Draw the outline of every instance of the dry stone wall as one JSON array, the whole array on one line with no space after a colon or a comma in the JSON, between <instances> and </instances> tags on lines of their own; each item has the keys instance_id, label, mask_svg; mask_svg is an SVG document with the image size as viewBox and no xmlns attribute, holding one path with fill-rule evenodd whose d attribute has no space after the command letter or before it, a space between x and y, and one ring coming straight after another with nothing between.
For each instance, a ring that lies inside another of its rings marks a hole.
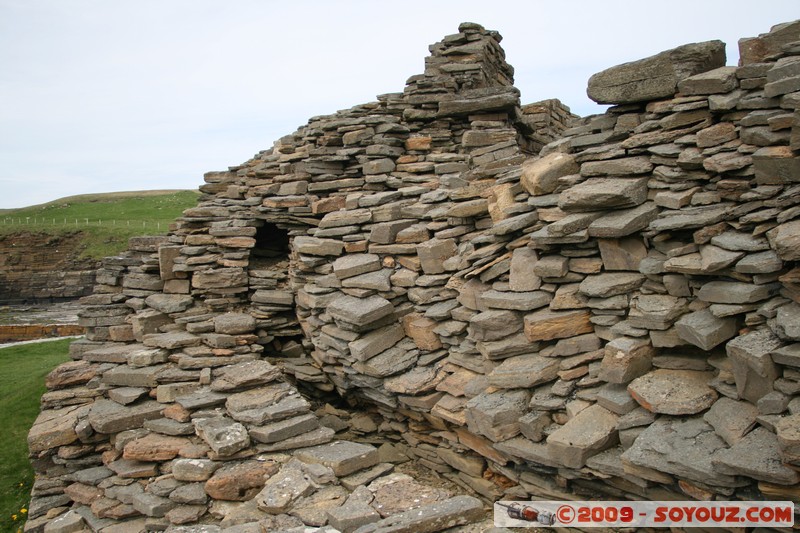
<instances>
[{"instance_id":1,"label":"dry stone wall","mask_svg":"<svg viewBox=\"0 0 800 533\"><path fill-rule=\"evenodd\" d=\"M436 531L482 518L481 501L421 484L396 472L395 463L409 457L484 500L543 498L718 499L797 498L800 401L799 160L800 21L741 42L742 65L726 68L722 42L691 44L598 74L588 83L591 97L615 105L602 115L578 119L556 100L521 106L497 34L470 23L432 47L423 74L409 78L405 91L330 116L318 117L241 166L206 174L200 204L186 211L172 235L133 241L129 253L106 261L81 317L88 338L72 345L73 361L52 372L29 443L38 475L28 530L72 531L70 523L106 531L197 528L255 531L326 525L340 531ZM312 401L344 398L364 411L352 416L330 405L315 410Z\"/></svg>"}]
</instances>

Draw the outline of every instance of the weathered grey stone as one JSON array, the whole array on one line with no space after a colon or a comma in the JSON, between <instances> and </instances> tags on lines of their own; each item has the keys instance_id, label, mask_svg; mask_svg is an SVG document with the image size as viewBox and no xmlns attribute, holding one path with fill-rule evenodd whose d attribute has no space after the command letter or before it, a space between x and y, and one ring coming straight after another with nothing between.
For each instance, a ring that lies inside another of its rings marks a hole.
<instances>
[{"instance_id":1,"label":"weathered grey stone","mask_svg":"<svg viewBox=\"0 0 800 533\"><path fill-rule=\"evenodd\" d=\"M113 401L101 399L95 401L90 410L88 416L89 422L96 432L110 434L141 427L145 420L160 418L163 405L153 401L147 400L138 404L127 406L122 406Z\"/></svg>"},{"instance_id":2,"label":"weathered grey stone","mask_svg":"<svg viewBox=\"0 0 800 533\"><path fill-rule=\"evenodd\" d=\"M224 367L212 382L210 387L214 391L221 392L225 392L267 384L279 378L281 374L280 369L266 361L262 360L255 360Z\"/></svg>"},{"instance_id":3,"label":"weathered grey stone","mask_svg":"<svg viewBox=\"0 0 800 533\"><path fill-rule=\"evenodd\" d=\"M227 456L232 455L250 445L250 439L246 428L241 424L226 417L211 417L192 420L197 434L197 435L205 441L213 451L221 456Z\"/></svg>"},{"instance_id":4,"label":"weathered grey stone","mask_svg":"<svg viewBox=\"0 0 800 533\"><path fill-rule=\"evenodd\" d=\"M561 209L568 212L583 212L610 209L623 209L637 206L644 203L647 199L647 179L641 178L590 178L585 181L574 186L561 193L558 204Z\"/></svg>"},{"instance_id":5,"label":"weathered grey stone","mask_svg":"<svg viewBox=\"0 0 800 533\"><path fill-rule=\"evenodd\" d=\"M723 487L735 487L741 484L733 476L722 473L711 462L723 450L727 448L725 443L701 417L679 418L663 416L658 418L637 437L632 446L625 451L621 457L623 464L629 464L671 474L700 483Z\"/></svg>"},{"instance_id":6,"label":"weathered grey stone","mask_svg":"<svg viewBox=\"0 0 800 533\"><path fill-rule=\"evenodd\" d=\"M766 285L756 285L740 282L712 281L703 285L698 293L698 298L708 302L727 304L735 304L754 303L768 298L774 293L774 287Z\"/></svg>"},{"instance_id":7,"label":"weathered grey stone","mask_svg":"<svg viewBox=\"0 0 800 533\"><path fill-rule=\"evenodd\" d=\"M683 299L668 295L641 295L633 300L628 319L631 326L638 328L653 330L665 330L672 326L673 322L687 310L687 302Z\"/></svg>"},{"instance_id":8,"label":"weathered grey stone","mask_svg":"<svg viewBox=\"0 0 800 533\"><path fill-rule=\"evenodd\" d=\"M710 350L736 335L737 331L737 321L735 317L723 318L716 317L708 308L682 316L675 324L677 334L682 339L705 350Z\"/></svg>"},{"instance_id":9,"label":"weathered grey stone","mask_svg":"<svg viewBox=\"0 0 800 533\"><path fill-rule=\"evenodd\" d=\"M316 416L312 414L307 414L271 423L263 426L251 427L248 433L252 439L259 442L268 443L276 442L302 434L315 429L319 427L319 422Z\"/></svg>"},{"instance_id":10,"label":"weathered grey stone","mask_svg":"<svg viewBox=\"0 0 800 533\"><path fill-rule=\"evenodd\" d=\"M551 297L549 294L543 291L517 292L502 292L494 290L490 290L480 294L480 301L485 307L490 308L511 310L526 311L537 309L546 306L550 303Z\"/></svg>"},{"instance_id":11,"label":"weathered grey stone","mask_svg":"<svg viewBox=\"0 0 800 533\"><path fill-rule=\"evenodd\" d=\"M658 207L652 202L645 202L640 205L631 209L613 211L605 214L593 221L588 227L588 233L590 237L611 238L616 238L628 236L647 227L658 215Z\"/></svg>"},{"instance_id":12,"label":"weathered grey stone","mask_svg":"<svg viewBox=\"0 0 800 533\"><path fill-rule=\"evenodd\" d=\"M619 337L606 344L599 374L600 378L610 383L622 384L627 383L638 377L643 375L651 369L654 351L648 339L638 339L627 337Z\"/></svg>"},{"instance_id":13,"label":"weathered grey stone","mask_svg":"<svg viewBox=\"0 0 800 533\"><path fill-rule=\"evenodd\" d=\"M489 384L500 389L529 388L556 380L561 363L558 359L529 354L507 358L488 375Z\"/></svg>"},{"instance_id":14,"label":"weathered grey stone","mask_svg":"<svg viewBox=\"0 0 800 533\"><path fill-rule=\"evenodd\" d=\"M267 480L263 488L255 498L259 509L268 513L276 515L287 512L298 499L313 493L315 487L303 472L299 461L292 461L283 466L278 472Z\"/></svg>"},{"instance_id":15,"label":"weathered grey stone","mask_svg":"<svg viewBox=\"0 0 800 533\"><path fill-rule=\"evenodd\" d=\"M480 520L484 517L483 504L477 498L465 495L451 498L447 500L400 513L361 527L357 529L355 533L433 533Z\"/></svg>"},{"instance_id":16,"label":"weathered grey stone","mask_svg":"<svg viewBox=\"0 0 800 533\"><path fill-rule=\"evenodd\" d=\"M760 329L735 338L726 344L726 349L731 365L738 395L754 404L763 396L773 391L773 383L778 377L778 370L771 357L771 353L782 346L782 342L768 329Z\"/></svg>"},{"instance_id":17,"label":"weathered grey stone","mask_svg":"<svg viewBox=\"0 0 800 533\"><path fill-rule=\"evenodd\" d=\"M166 498L160 497L149 493L143 492L134 496L132 504L134 509L140 513L150 517L163 517L166 513L178 504Z\"/></svg>"},{"instance_id":18,"label":"weathered grey stone","mask_svg":"<svg viewBox=\"0 0 800 533\"><path fill-rule=\"evenodd\" d=\"M573 155L556 152L544 156L538 159L530 160L523 164L520 180L524 188L533 196L539 196L553 193L557 188L559 179L565 176L578 173L580 168Z\"/></svg>"},{"instance_id":19,"label":"weathered grey stone","mask_svg":"<svg viewBox=\"0 0 800 533\"><path fill-rule=\"evenodd\" d=\"M780 459L780 447L776 435L765 428L759 427L749 433L730 448L717 453L713 460L713 464L720 472L731 475L742 475L763 481L784 485L794 485L800 482L800 473L782 463Z\"/></svg>"},{"instance_id":20,"label":"weathered grey stone","mask_svg":"<svg viewBox=\"0 0 800 533\"><path fill-rule=\"evenodd\" d=\"M683 94L688 96L693 95L699 95L722 94L727 93L735 89L738 85L736 75L737 67L731 66L722 66L709 71L697 74L684 79L678 83L678 90Z\"/></svg>"},{"instance_id":21,"label":"weathered grey stone","mask_svg":"<svg viewBox=\"0 0 800 533\"><path fill-rule=\"evenodd\" d=\"M618 415L624 415L632 411L638 407L637 402L632 398L625 385L608 383L600 388L597 394L597 404Z\"/></svg>"},{"instance_id":22,"label":"weathered grey stone","mask_svg":"<svg viewBox=\"0 0 800 533\"><path fill-rule=\"evenodd\" d=\"M509 276L509 288L513 291L525 292L538 290L541 285L541 278L536 274L534 269L538 259L536 252L530 248L524 247L515 249L512 254Z\"/></svg>"},{"instance_id":23,"label":"weathered grey stone","mask_svg":"<svg viewBox=\"0 0 800 533\"><path fill-rule=\"evenodd\" d=\"M466 406L466 421L471 432L483 435L494 441L501 441L514 436L519 433L519 419L525 411L530 397L526 390L517 389L494 392L485 392L469 400Z\"/></svg>"},{"instance_id":24,"label":"weathered grey stone","mask_svg":"<svg viewBox=\"0 0 800 533\"><path fill-rule=\"evenodd\" d=\"M767 234L771 246L783 261L796 261L800 260L800 219L796 219L782 224L771 230Z\"/></svg>"},{"instance_id":25,"label":"weathered grey stone","mask_svg":"<svg viewBox=\"0 0 800 533\"><path fill-rule=\"evenodd\" d=\"M646 278L642 274L629 272L621 272L617 273L605 273L586 277L580 284L580 292L590 297L596 297L605 298L616 295L629 293L640 287Z\"/></svg>"},{"instance_id":26,"label":"weathered grey stone","mask_svg":"<svg viewBox=\"0 0 800 533\"><path fill-rule=\"evenodd\" d=\"M671 96L676 93L679 82L691 76L724 66L725 62L725 44L720 41L708 41L708 42L689 44L643 59L613 67L593 75L589 81L587 93L594 102L609 104L625 104L658 99Z\"/></svg>"},{"instance_id":27,"label":"weathered grey stone","mask_svg":"<svg viewBox=\"0 0 800 533\"><path fill-rule=\"evenodd\" d=\"M388 269L382 269L380 270L358 275L342 280L342 286L349 288L370 289L380 291L391 291L391 277L395 271Z\"/></svg>"},{"instance_id":28,"label":"weathered grey stone","mask_svg":"<svg viewBox=\"0 0 800 533\"><path fill-rule=\"evenodd\" d=\"M736 263L735 268L736 272L748 274L765 274L780 271L783 267L783 262L774 250L768 250L761 252L748 254Z\"/></svg>"},{"instance_id":29,"label":"weathered grey stone","mask_svg":"<svg viewBox=\"0 0 800 533\"><path fill-rule=\"evenodd\" d=\"M717 393L708 384L714 376L710 373L685 370L657 369L632 381L628 387L630 394L641 406L650 411L663 414L678 415L696 414L709 408L717 400Z\"/></svg>"},{"instance_id":30,"label":"weathered grey stone","mask_svg":"<svg viewBox=\"0 0 800 533\"><path fill-rule=\"evenodd\" d=\"M295 457L304 462L323 465L331 468L336 476L345 476L360 470L374 466L379 462L378 448L368 445L344 441L336 441L331 443L295 451Z\"/></svg>"},{"instance_id":31,"label":"weathered grey stone","mask_svg":"<svg viewBox=\"0 0 800 533\"><path fill-rule=\"evenodd\" d=\"M716 401L712 407L702 416L714 429L716 433L732 446L742 439L755 425L758 414L758 409L750 403L723 397Z\"/></svg>"},{"instance_id":32,"label":"weathered grey stone","mask_svg":"<svg viewBox=\"0 0 800 533\"><path fill-rule=\"evenodd\" d=\"M778 336L786 340L795 341L800 341L800 304L792 302L778 308L775 323L775 330Z\"/></svg>"},{"instance_id":33,"label":"weathered grey stone","mask_svg":"<svg viewBox=\"0 0 800 533\"><path fill-rule=\"evenodd\" d=\"M547 437L547 446L551 458L570 468L580 468L584 466L587 459L603 450L614 446L618 441L618 436L616 428L618 416L610 411L598 405L592 405L582 411L563 426Z\"/></svg>"},{"instance_id":34,"label":"weathered grey stone","mask_svg":"<svg viewBox=\"0 0 800 533\"><path fill-rule=\"evenodd\" d=\"M84 531L85 523L82 516L74 511L70 510L45 524L43 531L46 533L74 533Z\"/></svg>"},{"instance_id":35,"label":"weathered grey stone","mask_svg":"<svg viewBox=\"0 0 800 533\"><path fill-rule=\"evenodd\" d=\"M387 300L379 296L375 295L365 298L358 298L346 295L342 295L331 303L326 310L334 319L358 326L366 326L392 314L394 310L394 306Z\"/></svg>"},{"instance_id":36,"label":"weathered grey stone","mask_svg":"<svg viewBox=\"0 0 800 533\"><path fill-rule=\"evenodd\" d=\"M511 311L505 310L489 310L475 315L470 319L468 331L470 338L480 341L491 341L501 339L510 335L518 331L521 321L519 315Z\"/></svg>"},{"instance_id":37,"label":"weathered grey stone","mask_svg":"<svg viewBox=\"0 0 800 533\"><path fill-rule=\"evenodd\" d=\"M420 264L425 274L439 274L445 272L444 263L445 261L456 254L457 248L454 239L438 239L434 238L427 241L416 246L416 250L420 260Z\"/></svg>"},{"instance_id":38,"label":"weathered grey stone","mask_svg":"<svg viewBox=\"0 0 800 533\"><path fill-rule=\"evenodd\" d=\"M172 462L172 474L176 480L193 482L204 481L211 477L214 472L219 465L211 460L205 459L195 459L179 458Z\"/></svg>"},{"instance_id":39,"label":"weathered grey stone","mask_svg":"<svg viewBox=\"0 0 800 533\"><path fill-rule=\"evenodd\" d=\"M361 527L381 520L381 516L369 505L363 502L354 501L356 502L348 502L342 506L326 510L326 516L330 525L343 533L351 533Z\"/></svg>"},{"instance_id":40,"label":"weathered grey stone","mask_svg":"<svg viewBox=\"0 0 800 533\"><path fill-rule=\"evenodd\" d=\"M392 347L404 337L405 333L401 324L394 324L393 325L378 329L368 333L358 339L351 342L348 345L351 354L359 361L365 361Z\"/></svg>"},{"instance_id":41,"label":"weathered grey stone","mask_svg":"<svg viewBox=\"0 0 800 533\"><path fill-rule=\"evenodd\" d=\"M148 296L145 300L146 305L163 313L179 313L184 311L193 305L194 301L193 297L188 295L170 294L163 294L159 293Z\"/></svg>"},{"instance_id":42,"label":"weathered grey stone","mask_svg":"<svg viewBox=\"0 0 800 533\"><path fill-rule=\"evenodd\" d=\"M604 176L619 176L649 173L653 169L653 165L650 161L649 156L635 156L631 157L586 162L581 165L580 172L581 176L587 177Z\"/></svg>"},{"instance_id":43,"label":"weathered grey stone","mask_svg":"<svg viewBox=\"0 0 800 533\"><path fill-rule=\"evenodd\" d=\"M251 300L255 303L272 306L282 306L289 307L294 303L295 299L293 294L289 291L260 289L255 292L251 298Z\"/></svg>"},{"instance_id":44,"label":"weathered grey stone","mask_svg":"<svg viewBox=\"0 0 800 533\"><path fill-rule=\"evenodd\" d=\"M380 257L374 254L350 254L336 259L333 264L333 271L338 279L344 279L366 273L375 271L381 269Z\"/></svg>"},{"instance_id":45,"label":"weathered grey stone","mask_svg":"<svg viewBox=\"0 0 800 533\"><path fill-rule=\"evenodd\" d=\"M313 237L299 236L294 238L292 246L298 253L310 255L323 256L337 256L341 255L344 249L344 243L340 241L331 239L322 239Z\"/></svg>"},{"instance_id":46,"label":"weathered grey stone","mask_svg":"<svg viewBox=\"0 0 800 533\"><path fill-rule=\"evenodd\" d=\"M82 406L68 406L61 408L42 411L35 420L27 438L29 451L34 454L61 446L68 445L78 440L78 435L75 428L81 418L85 417L90 410L90 406L84 405ZM112 404L115 402L107 402Z\"/></svg>"}]
</instances>

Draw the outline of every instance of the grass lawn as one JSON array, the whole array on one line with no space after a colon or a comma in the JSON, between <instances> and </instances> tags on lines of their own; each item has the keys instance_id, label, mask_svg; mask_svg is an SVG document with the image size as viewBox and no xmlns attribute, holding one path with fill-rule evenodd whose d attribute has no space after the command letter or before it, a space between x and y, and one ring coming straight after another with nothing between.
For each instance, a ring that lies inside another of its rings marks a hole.
<instances>
[{"instance_id":1,"label":"grass lawn","mask_svg":"<svg viewBox=\"0 0 800 533\"><path fill-rule=\"evenodd\" d=\"M127 248L127 239L133 236L166 234L170 225L184 210L197 204L199 194L195 191L145 191L83 195L64 198L44 204L11 210L0 210L0 234L14 233L24 231L57 234L79 231L84 235L85 248L82 257L98 259L119 253Z\"/></svg>"},{"instance_id":2,"label":"grass lawn","mask_svg":"<svg viewBox=\"0 0 800 533\"><path fill-rule=\"evenodd\" d=\"M33 480L33 472L28 461L27 434L39 411L39 398L45 390L45 376L57 365L68 360L68 349L71 339L60 340L20 345L0 349L0 425L3 429L0 447L0 531L13 532L20 531L26 516L19 511L27 508ZM17 515L17 521L13 520L12 515Z\"/></svg>"}]
</instances>

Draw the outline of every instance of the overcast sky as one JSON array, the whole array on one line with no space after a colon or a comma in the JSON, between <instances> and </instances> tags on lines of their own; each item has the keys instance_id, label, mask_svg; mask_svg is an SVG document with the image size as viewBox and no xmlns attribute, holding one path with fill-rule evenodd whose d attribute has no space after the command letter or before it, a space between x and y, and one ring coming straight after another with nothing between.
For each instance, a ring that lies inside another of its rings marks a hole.
<instances>
[{"instance_id":1,"label":"overcast sky","mask_svg":"<svg viewBox=\"0 0 800 533\"><path fill-rule=\"evenodd\" d=\"M524 104L556 96L582 116L603 111L585 97L586 80L596 71L690 42L719 39L727 43L728 65L738 62L737 39L767 32L772 25L799 17L798 0L584 1L467 1L405 0L401 2L363 1L173 0L0 0L0 208L19 207L82 193L171 188L198 188L204 172L242 163L312 117L374 100L377 94L402 91L407 77L422 72L428 45L455 31L461 21L477 22L499 31Z\"/></svg>"}]
</instances>

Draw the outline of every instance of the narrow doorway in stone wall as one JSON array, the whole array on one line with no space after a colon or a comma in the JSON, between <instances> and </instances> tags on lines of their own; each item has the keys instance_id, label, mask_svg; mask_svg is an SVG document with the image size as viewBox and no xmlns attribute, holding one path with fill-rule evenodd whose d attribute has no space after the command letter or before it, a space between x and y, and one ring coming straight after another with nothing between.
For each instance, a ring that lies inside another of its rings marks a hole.
<instances>
[{"instance_id":1,"label":"narrow doorway in stone wall","mask_svg":"<svg viewBox=\"0 0 800 533\"><path fill-rule=\"evenodd\" d=\"M304 383L317 381L327 383L327 380L320 370L317 375L309 374L311 360L309 354L313 347L304 334L295 307L295 291L292 286L289 230L270 222L265 222L257 229L255 246L251 251L248 274L249 278L251 314L256 318L258 341L264 348L263 357L280 367L286 376L299 385Z\"/></svg>"}]
</instances>

